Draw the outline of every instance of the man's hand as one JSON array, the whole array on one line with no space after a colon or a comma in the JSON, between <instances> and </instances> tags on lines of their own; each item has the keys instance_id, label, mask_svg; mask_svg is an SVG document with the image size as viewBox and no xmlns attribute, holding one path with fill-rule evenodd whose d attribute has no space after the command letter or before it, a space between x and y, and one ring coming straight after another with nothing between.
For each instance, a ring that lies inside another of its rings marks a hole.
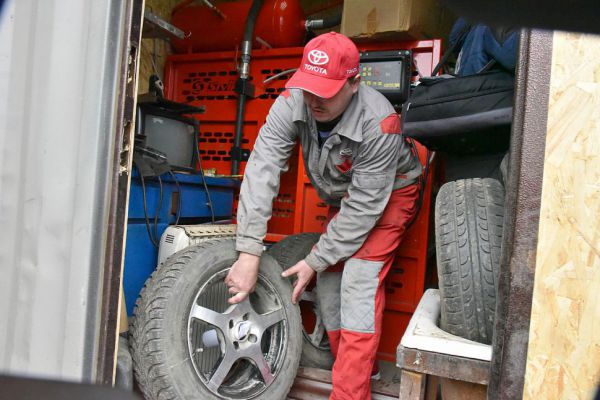
<instances>
[{"instance_id":1,"label":"man's hand","mask_svg":"<svg viewBox=\"0 0 600 400\"><path fill-rule=\"evenodd\" d=\"M260 257L252 254L241 252L237 261L233 264L229 272L224 281L229 288L229 293L235 295L228 300L230 304L240 303L249 296L249 294L255 290L259 268Z\"/></svg>"},{"instance_id":2,"label":"man's hand","mask_svg":"<svg viewBox=\"0 0 600 400\"><path fill-rule=\"evenodd\" d=\"M283 277L288 277L295 274L297 278L294 284L294 289L292 295L292 303L296 304L299 300L306 287L310 282L315 273L315 271L303 260L302 260L290 268L284 271L282 274Z\"/></svg>"}]
</instances>

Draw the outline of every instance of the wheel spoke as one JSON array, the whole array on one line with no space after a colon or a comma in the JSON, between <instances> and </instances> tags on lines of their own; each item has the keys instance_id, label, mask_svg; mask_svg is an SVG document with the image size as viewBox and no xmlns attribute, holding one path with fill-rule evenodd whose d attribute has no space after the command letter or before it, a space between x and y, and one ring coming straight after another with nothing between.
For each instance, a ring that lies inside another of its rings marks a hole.
<instances>
[{"instance_id":1,"label":"wheel spoke","mask_svg":"<svg viewBox=\"0 0 600 400\"><path fill-rule=\"evenodd\" d=\"M268 364L259 346L257 344L249 355L250 358L254 363L259 370L264 381L265 385L269 385L273 381L274 377Z\"/></svg>"},{"instance_id":2,"label":"wheel spoke","mask_svg":"<svg viewBox=\"0 0 600 400\"><path fill-rule=\"evenodd\" d=\"M230 370L233 364L236 360L235 356L228 355L232 352L226 352L225 356L221 361L219 365L212 375L207 385L215 394L222 384Z\"/></svg>"},{"instance_id":3,"label":"wheel spoke","mask_svg":"<svg viewBox=\"0 0 600 400\"><path fill-rule=\"evenodd\" d=\"M268 328L273 325L283 320L285 316L284 314L283 307L278 309L270 312L266 314L257 314L256 319L256 323L260 328L262 333Z\"/></svg>"},{"instance_id":4,"label":"wheel spoke","mask_svg":"<svg viewBox=\"0 0 600 400\"><path fill-rule=\"evenodd\" d=\"M241 315L247 313L251 313L255 312L251 304L248 296L241 302L237 304L233 305L228 309L227 313L231 313L233 315Z\"/></svg>"},{"instance_id":5,"label":"wheel spoke","mask_svg":"<svg viewBox=\"0 0 600 400\"><path fill-rule=\"evenodd\" d=\"M228 318L224 315L204 307L194 304L190 313L190 318L195 318L201 320L210 324L218 327L224 331L227 326L227 322Z\"/></svg>"}]
</instances>

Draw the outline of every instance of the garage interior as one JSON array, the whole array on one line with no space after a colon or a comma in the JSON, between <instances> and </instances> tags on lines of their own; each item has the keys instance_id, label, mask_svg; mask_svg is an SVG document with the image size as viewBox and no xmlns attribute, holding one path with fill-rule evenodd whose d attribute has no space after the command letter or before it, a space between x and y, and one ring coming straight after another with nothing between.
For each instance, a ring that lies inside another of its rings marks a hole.
<instances>
[{"instance_id":1,"label":"garage interior","mask_svg":"<svg viewBox=\"0 0 600 400\"><path fill-rule=\"evenodd\" d=\"M77 319L81 335L93 329L93 341L80 340L77 367L70 370L62 350L51 350L64 366L35 359L36 337L31 331L38 323L10 311L18 308L30 310L45 297L63 298L48 284L56 280L43 274L32 279L20 266L27 265L29 247L18 248L13 240L1 245L1 254L15 266L7 268L3 309L8 322L3 330L3 371L114 386L151 400L161 398L134 374L130 351L130 328L140 292L158 265L183 248L233 236L237 195L247 156L269 109L300 60L308 34L297 27L305 20L338 22L312 35L334 30L354 38L365 63L386 61L390 51L398 53L393 62L405 62L410 53L409 82L429 76L448 48L448 36L457 11L433 1L265 1L273 6L285 3L286 33L278 35L260 26L260 16L254 32L258 38L250 59L249 82L239 84L240 42L251 1L229 2L149 0L112 7L107 19L118 17L122 24L116 49L115 86L111 95L116 101L111 138L101 150L106 152L104 211L91 225L102 231L95 253L103 255L90 263L86 280L98 285L81 296L89 301ZM591 398L596 390L600 362L596 295L600 282L596 221L598 214L598 169L599 38L591 34L522 28L515 75L513 115L504 180L503 221L493 336L483 345L464 339L467 357L455 353L447 340L448 353L412 346L406 333L426 290L437 288L435 237L435 198L452 173L447 156L418 144L419 157L427 170L420 214L401 247L386 286L384 332L377 356L383 377L372 384L373 399L462 398ZM309 183L297 151L283 179L266 239L269 249L293 235L320 231L328 211ZM197 127L195 150L180 158L174 171L146 151L135 152L142 116L174 117ZM331 388L331 373L319 361L316 366L302 360L287 399L326 399ZM40 110L40 101L49 98L53 84L43 84L41 94L13 79L6 91L38 98L6 120L27 133L17 143L26 150L33 135L25 122L25 111ZM318 350L327 344L309 295L300 305L304 336ZM23 150L4 158L3 171L10 165L27 165L37 150L59 155L61 149L44 147L47 140L61 139L49 123L39 131L44 139L30 152ZM33 173L25 167L2 180L4 210L21 203L28 191L9 190ZM18 61L34 65L18 77L46 76L32 46L13 53L12 69ZM24 236L30 231L16 219L29 209L17 205L13 218L3 217L7 227ZM10 9L17 18L36 18L36 8L17 5ZM468 168L485 170L466 179L487 178L489 165L472 158ZM233 390L221 398L254 398L256 393ZM241 127L237 125L240 91L246 96ZM66 327L55 321L48 325L53 338ZM385 26L375 10L387 15L396 28ZM196 339L206 344L207 327L201 327ZM40 200L63 201L42 191ZM165 100L158 111L152 106L162 94ZM228 32L218 20L240 27ZM44 229L35 232L44 250ZM45 287L41 294L31 294L30 287ZM38 44L41 31L26 38ZM91 10L74 7L89 18ZM26 31L15 28L14 38ZM370 80L366 68L363 83Z\"/></svg>"}]
</instances>

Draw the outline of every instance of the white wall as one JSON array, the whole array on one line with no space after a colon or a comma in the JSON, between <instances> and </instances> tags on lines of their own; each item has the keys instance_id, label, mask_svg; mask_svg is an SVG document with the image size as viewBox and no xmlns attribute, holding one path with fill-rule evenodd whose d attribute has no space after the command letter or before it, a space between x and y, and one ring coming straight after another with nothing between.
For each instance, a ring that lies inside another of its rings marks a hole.
<instances>
[{"instance_id":1,"label":"white wall","mask_svg":"<svg viewBox=\"0 0 600 400\"><path fill-rule=\"evenodd\" d=\"M98 295L101 283L108 203L110 163L114 150L116 98L123 15L126 2L118 0L10 0L4 7L0 29L0 230L0 373L38 376L81 381L94 381L100 305Z\"/></svg>"}]
</instances>

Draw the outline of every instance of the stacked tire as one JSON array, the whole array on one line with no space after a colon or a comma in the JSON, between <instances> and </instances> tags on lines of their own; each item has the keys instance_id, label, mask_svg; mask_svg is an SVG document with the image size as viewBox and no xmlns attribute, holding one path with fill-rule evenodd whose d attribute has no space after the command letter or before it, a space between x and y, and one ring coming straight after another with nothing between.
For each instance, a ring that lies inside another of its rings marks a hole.
<instances>
[{"instance_id":1,"label":"stacked tire","mask_svg":"<svg viewBox=\"0 0 600 400\"><path fill-rule=\"evenodd\" d=\"M460 179L447 183L441 187L436 199L435 210L435 232L438 275L441 303L441 328L450 333L471 340L488 344L492 342L502 238L504 211L504 188L498 180L487 178Z\"/></svg>"}]
</instances>

